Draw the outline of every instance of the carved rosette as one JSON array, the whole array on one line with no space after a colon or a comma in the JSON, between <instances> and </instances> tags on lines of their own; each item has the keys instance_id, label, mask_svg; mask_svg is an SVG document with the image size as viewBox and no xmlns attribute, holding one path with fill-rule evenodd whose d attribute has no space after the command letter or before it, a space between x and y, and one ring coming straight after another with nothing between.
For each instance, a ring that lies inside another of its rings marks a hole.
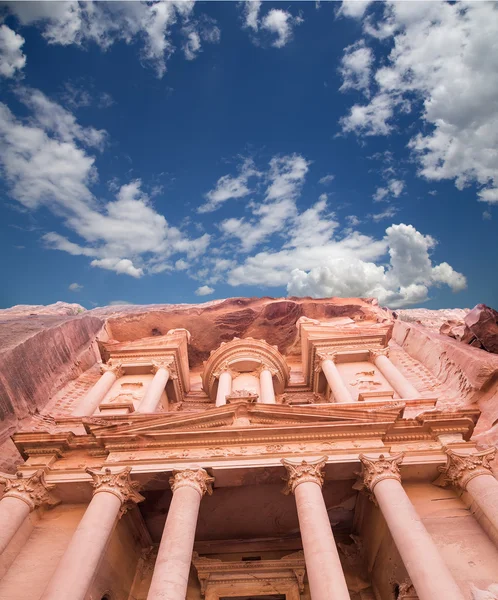
<instances>
[{"instance_id":1,"label":"carved rosette","mask_svg":"<svg viewBox=\"0 0 498 600\"><path fill-rule=\"evenodd\" d=\"M300 464L296 464L286 459L282 459L281 462L287 470L287 478L282 478L286 483L283 493L287 495L294 493L295 489L299 484L307 482L315 483L322 487L324 479L323 469L329 457L325 456L321 458L310 462L303 460Z\"/></svg>"},{"instance_id":2,"label":"carved rosette","mask_svg":"<svg viewBox=\"0 0 498 600\"><path fill-rule=\"evenodd\" d=\"M491 469L490 463L495 457L496 451L495 447L484 451L467 454L458 453L450 449L445 449L447 456L447 464L443 467L438 467L442 475L442 486L452 484L465 491L470 480L481 475L489 475L493 476Z\"/></svg>"},{"instance_id":3,"label":"carved rosette","mask_svg":"<svg viewBox=\"0 0 498 600\"><path fill-rule=\"evenodd\" d=\"M25 502L29 507L31 511L42 505L54 506L59 503L59 500L51 494L51 490L56 486L53 484L47 484L45 480L45 475L43 470L38 470L31 476L25 477L22 472L17 472L15 475L0 473L0 483L4 484L5 488L3 498L16 498Z\"/></svg>"},{"instance_id":4,"label":"carved rosette","mask_svg":"<svg viewBox=\"0 0 498 600\"><path fill-rule=\"evenodd\" d=\"M145 499L142 495L138 493L139 483L130 479L131 467L126 467L120 472L112 472L108 467L102 472L95 471L89 468L85 469L88 474L90 474L93 480L92 484L94 488L94 494L105 492L113 494L119 498L121 502L123 513L133 505L142 501Z\"/></svg>"},{"instance_id":5,"label":"carved rosette","mask_svg":"<svg viewBox=\"0 0 498 600\"><path fill-rule=\"evenodd\" d=\"M388 357L389 355L389 349L390 348L386 347L384 348L374 349L370 349L369 352L369 360L370 362L374 362L376 358L381 357L379 356L384 356Z\"/></svg>"},{"instance_id":6,"label":"carved rosette","mask_svg":"<svg viewBox=\"0 0 498 600\"><path fill-rule=\"evenodd\" d=\"M361 475L361 482L363 487L372 492L377 484L381 481L387 479L394 479L401 482L401 477L399 467L404 457L404 453L400 453L394 456L386 456L382 454L377 458L370 458L362 454L359 455L359 458L362 463L363 467Z\"/></svg>"},{"instance_id":7,"label":"carved rosette","mask_svg":"<svg viewBox=\"0 0 498 600\"><path fill-rule=\"evenodd\" d=\"M114 363L110 362L109 363L101 365L100 370L102 374L109 372L113 373L118 379L124 375L124 371L123 366L121 362Z\"/></svg>"},{"instance_id":8,"label":"carved rosette","mask_svg":"<svg viewBox=\"0 0 498 600\"><path fill-rule=\"evenodd\" d=\"M214 478L208 475L208 474L205 470L200 468L201 469L191 469L177 470L173 471L173 475L169 481L173 493L178 489L185 486L190 487L198 491L201 497L206 493L209 495L213 494L212 485Z\"/></svg>"}]
</instances>

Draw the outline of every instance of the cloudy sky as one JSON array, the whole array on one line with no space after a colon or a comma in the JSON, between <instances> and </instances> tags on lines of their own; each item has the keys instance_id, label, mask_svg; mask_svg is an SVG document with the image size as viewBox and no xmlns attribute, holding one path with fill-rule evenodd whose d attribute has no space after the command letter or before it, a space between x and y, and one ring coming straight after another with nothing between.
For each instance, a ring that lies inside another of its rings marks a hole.
<instances>
[{"instance_id":1,"label":"cloudy sky","mask_svg":"<svg viewBox=\"0 0 498 600\"><path fill-rule=\"evenodd\" d=\"M114 302L195 302L232 296L374 296L388 306L470 307L479 302L498 305L498 4L493 2L258 2L178 2L6 2L0 8L0 159L1 178L0 249L3 255L0 306L75 301L89 308Z\"/></svg>"}]
</instances>

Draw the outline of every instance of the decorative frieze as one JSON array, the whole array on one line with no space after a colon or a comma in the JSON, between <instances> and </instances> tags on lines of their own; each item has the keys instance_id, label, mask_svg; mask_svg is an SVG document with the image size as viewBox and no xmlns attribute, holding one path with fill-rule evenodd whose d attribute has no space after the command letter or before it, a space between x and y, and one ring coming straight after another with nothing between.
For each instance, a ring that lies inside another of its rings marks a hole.
<instances>
[{"instance_id":1,"label":"decorative frieze","mask_svg":"<svg viewBox=\"0 0 498 600\"><path fill-rule=\"evenodd\" d=\"M59 500L55 498L51 492L55 485L46 483L44 471L40 469L30 476L26 478L22 472L17 472L15 475L0 473L0 483L5 485L4 493L3 497L6 498L10 497L19 499L25 502L31 510L43 505L53 506L59 503Z\"/></svg>"},{"instance_id":2,"label":"decorative frieze","mask_svg":"<svg viewBox=\"0 0 498 600\"><path fill-rule=\"evenodd\" d=\"M98 493L105 492L113 494L119 498L123 506L127 506L141 502L145 499L138 491L139 485L138 481L133 481L130 477L131 468L129 466L118 472L113 472L108 467L102 472L96 471L86 467L85 471L93 478L92 484L94 488L94 495Z\"/></svg>"},{"instance_id":3,"label":"decorative frieze","mask_svg":"<svg viewBox=\"0 0 498 600\"><path fill-rule=\"evenodd\" d=\"M404 456L403 452L393 456L386 456L382 454L377 458L370 458L363 454L358 455L363 467L362 472L360 475L360 482L363 487L372 492L377 484L381 481L387 479L394 479L401 482L401 477L399 468Z\"/></svg>"},{"instance_id":4,"label":"decorative frieze","mask_svg":"<svg viewBox=\"0 0 498 600\"><path fill-rule=\"evenodd\" d=\"M321 458L310 462L303 460L300 464L296 464L286 459L281 461L287 470L288 477L284 479L286 485L283 491L286 495L293 493L298 485L305 482L310 482L315 483L322 487L324 479L323 469L329 457L325 456Z\"/></svg>"},{"instance_id":5,"label":"decorative frieze","mask_svg":"<svg viewBox=\"0 0 498 600\"><path fill-rule=\"evenodd\" d=\"M185 486L190 487L198 491L201 497L206 493L209 495L213 494L212 485L214 478L208 475L208 473L203 469L185 469L183 470L177 470L173 471L173 475L169 480L170 485L173 492L180 488Z\"/></svg>"},{"instance_id":6,"label":"decorative frieze","mask_svg":"<svg viewBox=\"0 0 498 600\"><path fill-rule=\"evenodd\" d=\"M441 475L436 484L444 486L450 484L465 490L470 480L481 475L493 475L491 470L490 461L494 460L496 452L495 448L468 454L459 453L449 448L445 448L447 456L447 465L439 468Z\"/></svg>"}]
</instances>

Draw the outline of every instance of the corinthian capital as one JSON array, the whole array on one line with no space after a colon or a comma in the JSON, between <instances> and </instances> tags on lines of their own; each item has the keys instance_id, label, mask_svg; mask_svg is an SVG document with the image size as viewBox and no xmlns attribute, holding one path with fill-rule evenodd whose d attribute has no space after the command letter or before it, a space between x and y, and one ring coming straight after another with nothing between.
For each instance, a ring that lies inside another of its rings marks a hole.
<instances>
[{"instance_id":1,"label":"corinthian capital","mask_svg":"<svg viewBox=\"0 0 498 600\"><path fill-rule=\"evenodd\" d=\"M98 493L104 492L113 494L119 498L123 506L128 506L142 501L145 499L138 491L139 483L130 479L131 467L126 467L120 472L112 472L108 467L102 472L95 471L89 468L86 469L86 472L91 475L93 480L92 484L94 488L94 495Z\"/></svg>"},{"instance_id":2,"label":"corinthian capital","mask_svg":"<svg viewBox=\"0 0 498 600\"><path fill-rule=\"evenodd\" d=\"M445 485L452 484L464 490L465 490L470 480L477 476L486 475L493 475L491 470L490 463L495 457L496 449L492 448L484 451L467 454L463 454L447 448L446 447L447 461L446 467L438 467L442 475L437 484Z\"/></svg>"},{"instance_id":3,"label":"corinthian capital","mask_svg":"<svg viewBox=\"0 0 498 600\"><path fill-rule=\"evenodd\" d=\"M212 492L212 483L214 482L214 478L208 475L208 474L205 470L200 468L201 469L191 469L177 470L173 471L173 475L169 481L172 491L174 492L178 489L185 486L194 488L202 496L206 493L211 496Z\"/></svg>"},{"instance_id":4,"label":"corinthian capital","mask_svg":"<svg viewBox=\"0 0 498 600\"><path fill-rule=\"evenodd\" d=\"M19 472L15 475L0 473L0 483L5 484L4 498L10 497L19 499L25 502L31 510L45 504L53 507L60 502L51 494L51 490L56 486L53 484L46 484L44 470L39 470L29 477L24 477L23 473Z\"/></svg>"},{"instance_id":5,"label":"corinthian capital","mask_svg":"<svg viewBox=\"0 0 498 600\"><path fill-rule=\"evenodd\" d=\"M101 365L100 370L102 374L109 372L113 373L116 377L117 378L119 378L123 376L124 372L123 367L121 362L117 362L115 363L109 362L109 363Z\"/></svg>"},{"instance_id":6,"label":"corinthian capital","mask_svg":"<svg viewBox=\"0 0 498 600\"><path fill-rule=\"evenodd\" d=\"M372 493L375 486L381 481L387 479L394 479L401 482L401 478L399 466L402 462L404 455L402 452L394 456L386 456L381 454L378 458L370 458L362 454L359 455L359 458L362 463L363 467L361 475L361 481L364 487Z\"/></svg>"},{"instance_id":7,"label":"corinthian capital","mask_svg":"<svg viewBox=\"0 0 498 600\"><path fill-rule=\"evenodd\" d=\"M323 469L328 458L329 457L325 456L317 460L308 462L304 460L299 464L292 463L286 459L282 459L282 463L287 470L287 476L284 480L286 483L283 493L287 495L294 492L296 487L301 483L312 482L317 484L322 487L324 479Z\"/></svg>"},{"instance_id":8,"label":"corinthian capital","mask_svg":"<svg viewBox=\"0 0 498 600\"><path fill-rule=\"evenodd\" d=\"M170 358L166 358L162 360L156 360L152 361L152 365L151 370L153 374L157 373L158 370L162 368L167 370L171 372L173 365L173 360Z\"/></svg>"},{"instance_id":9,"label":"corinthian capital","mask_svg":"<svg viewBox=\"0 0 498 600\"><path fill-rule=\"evenodd\" d=\"M390 348L386 347L384 348L374 349L370 349L369 352L369 360L370 362L374 362L377 357L383 356L388 357L389 355L389 349Z\"/></svg>"}]
</instances>

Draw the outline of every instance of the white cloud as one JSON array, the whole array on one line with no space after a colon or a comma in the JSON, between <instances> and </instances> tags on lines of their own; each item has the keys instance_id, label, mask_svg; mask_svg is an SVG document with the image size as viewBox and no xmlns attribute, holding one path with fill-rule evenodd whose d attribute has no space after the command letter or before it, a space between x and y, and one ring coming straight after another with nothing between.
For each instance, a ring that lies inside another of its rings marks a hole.
<instances>
[{"instance_id":1,"label":"white cloud","mask_svg":"<svg viewBox=\"0 0 498 600\"><path fill-rule=\"evenodd\" d=\"M229 175L225 175L219 178L215 188L211 190L205 195L207 202L202 205L197 209L199 213L211 212L219 208L225 202L230 199L238 199L249 195L251 191L248 186L248 179L253 177L261 175L255 168L252 159L245 159L239 169L240 172L238 176L232 177Z\"/></svg>"},{"instance_id":2,"label":"white cloud","mask_svg":"<svg viewBox=\"0 0 498 600\"><path fill-rule=\"evenodd\" d=\"M139 179L117 188L116 199L105 204L92 194L91 187L97 180L97 172L94 165L95 160L82 146L99 146L106 133L90 127L84 128L77 123L74 116L36 90L20 90L20 97L31 111L31 116L22 121L16 118L5 105L0 103L0 165L12 197L31 210L45 206L63 220L65 226L79 237L75 242L53 231L42 236L48 247L92 258L90 265L139 278L146 272L155 273L173 268L169 261L174 255L183 254L191 261L205 253L210 241L208 234L192 239L177 228L168 224L166 218L155 210Z\"/></svg>"},{"instance_id":3,"label":"white cloud","mask_svg":"<svg viewBox=\"0 0 498 600\"><path fill-rule=\"evenodd\" d=\"M68 287L69 290L74 292L78 292L83 289L84 286L78 283L71 283Z\"/></svg>"},{"instance_id":4,"label":"white cloud","mask_svg":"<svg viewBox=\"0 0 498 600\"><path fill-rule=\"evenodd\" d=\"M371 49L365 45L364 39L345 48L339 71L343 78L343 82L339 91L357 90L365 93L369 97L370 78L373 59L373 53Z\"/></svg>"},{"instance_id":5,"label":"white cloud","mask_svg":"<svg viewBox=\"0 0 498 600\"><path fill-rule=\"evenodd\" d=\"M23 37L15 32L3 23L0 27L0 76L11 78L15 76L17 72L22 70L26 63L26 58L21 49L25 41Z\"/></svg>"},{"instance_id":6,"label":"white cloud","mask_svg":"<svg viewBox=\"0 0 498 600\"><path fill-rule=\"evenodd\" d=\"M119 40L129 44L137 40L142 42L140 57L144 63L154 68L158 77L162 77L166 70L166 63L175 50L172 38L173 27L186 28L187 40L183 48L187 59L194 59L201 47L201 41L212 42L219 40L219 29L208 31L202 22L199 28L192 20L195 0L169 0L151 3L147 2L74 2L67 1L53 2L7 2L8 8L19 20L22 25L36 25L42 30L42 34L50 44L84 46L90 43L95 43L103 49L107 49Z\"/></svg>"},{"instance_id":7,"label":"white cloud","mask_svg":"<svg viewBox=\"0 0 498 600\"><path fill-rule=\"evenodd\" d=\"M389 179L385 187L378 187L376 191L373 196L373 199L377 202L381 201L390 196L397 198L401 195L405 186L404 181L397 179Z\"/></svg>"},{"instance_id":8,"label":"white cloud","mask_svg":"<svg viewBox=\"0 0 498 600\"><path fill-rule=\"evenodd\" d=\"M247 0L243 3L243 7L245 18L245 26L253 30L253 31L257 31L259 27L259 14L262 4L261 0Z\"/></svg>"},{"instance_id":9,"label":"white cloud","mask_svg":"<svg viewBox=\"0 0 498 600\"><path fill-rule=\"evenodd\" d=\"M343 0L340 8L338 12L339 15L355 18L361 18L364 14L368 7L374 0Z\"/></svg>"},{"instance_id":10,"label":"white cloud","mask_svg":"<svg viewBox=\"0 0 498 600\"><path fill-rule=\"evenodd\" d=\"M214 288L210 287L207 285L203 285L196 289L195 294L199 296L203 296L210 295L215 292Z\"/></svg>"},{"instance_id":11,"label":"white cloud","mask_svg":"<svg viewBox=\"0 0 498 600\"><path fill-rule=\"evenodd\" d=\"M409 146L418 162L420 176L432 181L453 180L458 189L477 184L479 201L498 204L498 121L496 117L498 108L498 6L493 2L478 2L466 1L454 3L433 1L429 2L391 2L384 5L383 10L364 18L364 30L367 35L392 40L392 49L386 61L381 61L374 75L376 86L372 99L366 104L355 104L341 121L343 132L354 132L359 135L387 135L395 130L397 115L410 111L420 119L421 132L412 137Z\"/></svg>"},{"instance_id":12,"label":"white cloud","mask_svg":"<svg viewBox=\"0 0 498 600\"><path fill-rule=\"evenodd\" d=\"M293 28L303 22L302 16L294 16L289 12L285 10L272 8L262 18L260 15L262 4L261 0L246 0L241 3L243 9L244 27L251 30L254 34L259 31L264 30L273 36L275 36L271 45L277 48L282 48L292 39L293 33ZM254 36L253 40L258 46L260 42Z\"/></svg>"},{"instance_id":13,"label":"white cloud","mask_svg":"<svg viewBox=\"0 0 498 600\"><path fill-rule=\"evenodd\" d=\"M386 219L391 218L396 214L398 210L396 207L392 206L388 206L385 210L379 213L377 213L369 215L372 219L375 222L379 222Z\"/></svg>"},{"instance_id":14,"label":"white cloud","mask_svg":"<svg viewBox=\"0 0 498 600\"><path fill-rule=\"evenodd\" d=\"M335 179L335 175L331 174L327 174L319 179L319 183L323 185L328 185Z\"/></svg>"}]
</instances>

